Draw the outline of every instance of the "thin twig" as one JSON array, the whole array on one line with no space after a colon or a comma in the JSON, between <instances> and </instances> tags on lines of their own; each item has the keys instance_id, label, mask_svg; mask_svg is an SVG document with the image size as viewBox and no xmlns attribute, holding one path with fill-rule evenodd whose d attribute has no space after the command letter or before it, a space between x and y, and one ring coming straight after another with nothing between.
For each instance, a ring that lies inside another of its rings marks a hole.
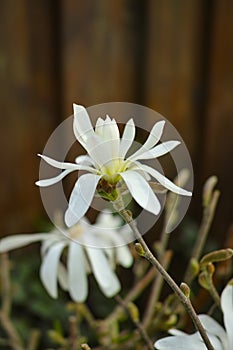
<instances>
[{"instance_id":1,"label":"thin twig","mask_svg":"<svg viewBox=\"0 0 233 350\"><path fill-rule=\"evenodd\" d=\"M141 337L145 342L149 350L154 350L153 344L151 343L150 339L147 334L145 330L142 326L141 323L131 316L131 314L129 311L127 303L125 303L123 299L118 295L115 298L118 302L126 311L130 317L132 322L133 322L141 336Z\"/></svg>"},{"instance_id":2,"label":"thin twig","mask_svg":"<svg viewBox=\"0 0 233 350\"><path fill-rule=\"evenodd\" d=\"M194 246L193 251L190 258L198 261L200 257L204 247L214 216L220 193L217 189L213 193L212 197L209 204L204 210L202 221L198 234L196 242ZM183 279L185 283L190 284L192 281L194 277L192 273L191 272L191 266L189 265L186 271Z\"/></svg>"},{"instance_id":3,"label":"thin twig","mask_svg":"<svg viewBox=\"0 0 233 350\"><path fill-rule=\"evenodd\" d=\"M40 337L40 331L36 329L34 329L33 331L32 329L29 340L28 347L27 349L30 350L36 350L38 347L38 345Z\"/></svg>"},{"instance_id":4,"label":"thin twig","mask_svg":"<svg viewBox=\"0 0 233 350\"><path fill-rule=\"evenodd\" d=\"M2 308L0 312L0 320L4 329L8 336L12 349L17 350L24 350L23 344L21 339L18 333L11 320L9 315L11 307L11 299L10 276L10 265L7 253L5 253L1 255L1 262L2 266L1 270L2 288Z\"/></svg>"},{"instance_id":5,"label":"thin twig","mask_svg":"<svg viewBox=\"0 0 233 350\"><path fill-rule=\"evenodd\" d=\"M123 206L119 207L119 212L127 223L128 223L130 227L134 233L136 238L141 245L141 246L144 251L142 255L158 270L165 280L175 293L178 297L184 306L186 310L190 316L196 328L199 332L203 340L206 345L208 350L214 350L214 349L207 335L205 330L196 313L189 298L183 293L179 287L163 267L160 263L154 256L147 245L140 233L135 222L132 218L128 211L121 208Z\"/></svg>"},{"instance_id":6,"label":"thin twig","mask_svg":"<svg viewBox=\"0 0 233 350\"><path fill-rule=\"evenodd\" d=\"M142 323L145 329L151 324L151 320L154 314L154 310L156 302L157 302L160 295L164 280L161 274L159 274L153 284L150 296L144 315ZM171 259L172 255L172 251L167 251L163 258L162 264L166 270L169 266Z\"/></svg>"},{"instance_id":7,"label":"thin twig","mask_svg":"<svg viewBox=\"0 0 233 350\"><path fill-rule=\"evenodd\" d=\"M157 272L152 266L147 273L141 280L136 283L132 290L128 293L124 299L124 301L126 304L137 299L138 295L139 297L143 291L153 280L157 273ZM114 319L118 319L122 313L123 308L122 305L117 305L117 306L113 311L108 317L106 320L109 322Z\"/></svg>"}]
</instances>

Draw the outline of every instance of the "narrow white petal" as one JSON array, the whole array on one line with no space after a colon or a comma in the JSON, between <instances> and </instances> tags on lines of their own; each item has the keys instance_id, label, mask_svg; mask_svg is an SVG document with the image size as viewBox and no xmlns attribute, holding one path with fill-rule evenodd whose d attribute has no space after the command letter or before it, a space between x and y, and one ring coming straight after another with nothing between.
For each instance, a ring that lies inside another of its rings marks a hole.
<instances>
[{"instance_id":1,"label":"narrow white petal","mask_svg":"<svg viewBox=\"0 0 233 350\"><path fill-rule=\"evenodd\" d=\"M203 314L199 315L198 316L202 324L206 330L208 334L211 334L219 337L223 345L224 343L225 347L227 343L226 337L226 333L222 326L216 321L211 317L207 315ZM230 325L232 326L233 323ZM231 320L233 321L233 319Z\"/></svg>"},{"instance_id":2,"label":"narrow white petal","mask_svg":"<svg viewBox=\"0 0 233 350\"><path fill-rule=\"evenodd\" d=\"M94 134L88 138L86 146L86 149L89 155L98 168L100 168L104 165L105 165L111 161L112 161L113 157L111 152L112 148L112 140L108 140L106 141L102 139L101 139L96 135Z\"/></svg>"},{"instance_id":3,"label":"narrow white petal","mask_svg":"<svg viewBox=\"0 0 233 350\"><path fill-rule=\"evenodd\" d=\"M49 233L42 233L40 234L22 234L11 236L6 237L0 240L0 253L6 252L17 248L20 248L27 245L31 244L31 243L40 241L44 240L49 239L50 235Z\"/></svg>"},{"instance_id":4,"label":"narrow white petal","mask_svg":"<svg viewBox=\"0 0 233 350\"><path fill-rule=\"evenodd\" d=\"M108 261L102 250L86 246L86 250L90 261L92 270L95 277L102 291L107 297L111 297L118 293L120 289L120 284L118 279L116 275L112 270Z\"/></svg>"},{"instance_id":5,"label":"narrow white petal","mask_svg":"<svg viewBox=\"0 0 233 350\"><path fill-rule=\"evenodd\" d=\"M68 274L66 269L64 265L62 265L64 264L59 262L58 267L58 281L61 287L64 291L68 291L69 290L68 279Z\"/></svg>"},{"instance_id":6,"label":"narrow white petal","mask_svg":"<svg viewBox=\"0 0 233 350\"><path fill-rule=\"evenodd\" d=\"M124 129L124 130L120 143L120 149L119 153L120 157L125 158L126 155L134 140L135 136L135 127L133 119L130 119L127 123Z\"/></svg>"},{"instance_id":7,"label":"narrow white petal","mask_svg":"<svg viewBox=\"0 0 233 350\"><path fill-rule=\"evenodd\" d=\"M127 186L132 196L139 205L148 211L156 215L158 214L161 208L160 202L147 182L144 178L144 177L139 174L135 171L128 171L121 173L121 175Z\"/></svg>"},{"instance_id":8,"label":"narrow white petal","mask_svg":"<svg viewBox=\"0 0 233 350\"><path fill-rule=\"evenodd\" d=\"M228 341L228 347L229 349L233 349L233 285L228 284L224 289L221 296L221 305L223 312L224 320L224 324L226 329Z\"/></svg>"},{"instance_id":9,"label":"narrow white petal","mask_svg":"<svg viewBox=\"0 0 233 350\"><path fill-rule=\"evenodd\" d=\"M83 251L83 247L77 243L71 242L69 248L67 266L68 264L68 268L69 288L70 294L73 300L77 302L82 302L86 299L88 292L87 279L85 267L85 263Z\"/></svg>"},{"instance_id":10,"label":"narrow white petal","mask_svg":"<svg viewBox=\"0 0 233 350\"><path fill-rule=\"evenodd\" d=\"M49 157L44 155L38 154L39 158L40 157L50 165L56 168L61 169L69 169L78 170L79 168L76 164L72 163L65 162L61 162L53 159Z\"/></svg>"},{"instance_id":11,"label":"narrow white petal","mask_svg":"<svg viewBox=\"0 0 233 350\"><path fill-rule=\"evenodd\" d=\"M160 139L162 135L164 126L165 125L165 121L158 121L153 127L146 141L141 147L138 151L135 152L132 156L128 158L130 161L131 157L133 159L138 159L138 156L142 154L150 149L156 145Z\"/></svg>"},{"instance_id":12,"label":"narrow white petal","mask_svg":"<svg viewBox=\"0 0 233 350\"><path fill-rule=\"evenodd\" d=\"M54 167L60 169L65 169L69 170L69 169L74 171L77 170L84 170L92 172L96 172L96 170L90 167L85 165L72 163L66 162L60 162L53 159L44 155L41 155L39 154L40 157L49 164Z\"/></svg>"},{"instance_id":13,"label":"narrow white petal","mask_svg":"<svg viewBox=\"0 0 233 350\"><path fill-rule=\"evenodd\" d=\"M47 291L50 295L51 297L56 298L57 298L57 285L58 265L59 261L62 251L67 244L67 242L59 242L55 244L48 250L48 251L46 255L43 256L42 261L40 272L40 277Z\"/></svg>"},{"instance_id":14,"label":"narrow white petal","mask_svg":"<svg viewBox=\"0 0 233 350\"><path fill-rule=\"evenodd\" d=\"M75 162L76 164L80 164L89 166L93 166L94 164L93 160L87 155L81 155L75 158Z\"/></svg>"},{"instance_id":15,"label":"narrow white petal","mask_svg":"<svg viewBox=\"0 0 233 350\"><path fill-rule=\"evenodd\" d=\"M135 157L135 156L131 158L132 161L136 160L145 159L151 159L159 157L168 153L171 151L180 144L180 141L166 141L145 152L145 153L140 154L138 157Z\"/></svg>"},{"instance_id":16,"label":"narrow white petal","mask_svg":"<svg viewBox=\"0 0 233 350\"><path fill-rule=\"evenodd\" d=\"M206 350L206 347L202 340L194 334L195 335L188 335L172 336L166 337L157 341L156 341L154 345L157 350Z\"/></svg>"},{"instance_id":17,"label":"narrow white petal","mask_svg":"<svg viewBox=\"0 0 233 350\"><path fill-rule=\"evenodd\" d=\"M163 175L156 170L146 165L142 164L141 163L141 168L148 173L153 177L160 183L169 190L175 193L182 195L191 196L192 194L192 192L186 190L179 187L172 182Z\"/></svg>"},{"instance_id":18,"label":"narrow white petal","mask_svg":"<svg viewBox=\"0 0 233 350\"><path fill-rule=\"evenodd\" d=\"M65 214L65 222L68 227L72 226L78 222L82 216L84 216L90 205L94 196L97 184L101 176L92 174L84 174L78 179L73 189L70 197L69 204L68 208Z\"/></svg>"},{"instance_id":19,"label":"narrow white petal","mask_svg":"<svg viewBox=\"0 0 233 350\"><path fill-rule=\"evenodd\" d=\"M48 179L38 180L35 184L40 187L46 187L57 183L63 179L66 176L70 173L74 171L73 169L69 169L62 171L60 174L54 177Z\"/></svg>"},{"instance_id":20,"label":"narrow white petal","mask_svg":"<svg viewBox=\"0 0 233 350\"><path fill-rule=\"evenodd\" d=\"M102 118L98 118L95 126L95 132L98 136L103 137L103 130L104 120Z\"/></svg>"},{"instance_id":21,"label":"narrow white petal","mask_svg":"<svg viewBox=\"0 0 233 350\"><path fill-rule=\"evenodd\" d=\"M78 141L85 147L85 144L90 135L94 134L93 126L92 125L88 114L86 109L82 106L81 105L73 104L74 115L73 128L74 133Z\"/></svg>"},{"instance_id":22,"label":"narrow white petal","mask_svg":"<svg viewBox=\"0 0 233 350\"><path fill-rule=\"evenodd\" d=\"M122 266L127 268L131 266L133 262L133 258L132 254L130 250L123 239L120 235L120 233L112 230L109 232L110 238L111 236L112 246L115 250L116 262L118 263ZM107 249L106 247L106 250L112 250L112 248Z\"/></svg>"}]
</instances>

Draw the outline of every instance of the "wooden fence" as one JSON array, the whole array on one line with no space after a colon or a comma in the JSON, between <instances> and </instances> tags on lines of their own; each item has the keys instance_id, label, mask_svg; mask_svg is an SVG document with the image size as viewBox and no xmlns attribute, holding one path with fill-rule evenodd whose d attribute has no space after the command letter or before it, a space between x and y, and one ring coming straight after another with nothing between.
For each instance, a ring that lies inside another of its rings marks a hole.
<instances>
[{"instance_id":1,"label":"wooden fence","mask_svg":"<svg viewBox=\"0 0 233 350\"><path fill-rule=\"evenodd\" d=\"M81 1L73 0L1 0L0 5L0 70L1 92L0 96L1 116L1 182L0 211L2 228L1 233L29 231L35 229L37 219L44 214L38 188L33 184L38 177L39 160L36 156L43 148L51 132L61 121L72 113L72 102L78 102L87 106L110 101L122 101L138 103L153 108L168 118L182 135L192 156L196 183L192 208L194 215L199 215L195 207L201 202L200 193L201 185L206 177L212 174L218 175L222 196L216 220L215 233L224 234L232 218L232 207L233 189L232 182L233 122L233 37L233 2L229 0L103 0L96 1L90 0Z\"/></svg>"}]
</instances>

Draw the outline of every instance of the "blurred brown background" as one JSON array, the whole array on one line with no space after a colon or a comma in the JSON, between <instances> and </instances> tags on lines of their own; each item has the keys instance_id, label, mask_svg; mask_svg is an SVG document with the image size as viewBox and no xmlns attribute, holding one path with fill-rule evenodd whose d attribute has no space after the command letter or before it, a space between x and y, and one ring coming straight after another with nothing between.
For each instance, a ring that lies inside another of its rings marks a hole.
<instances>
[{"instance_id":1,"label":"blurred brown background","mask_svg":"<svg viewBox=\"0 0 233 350\"><path fill-rule=\"evenodd\" d=\"M219 178L219 184L222 194L215 221L214 234L222 237L230 224L232 217L233 188L232 184L233 122L233 0L101 0L97 1L89 0L82 1L74 0L0 0L0 78L1 86L0 101L1 123L1 158L0 199L1 235L16 232L35 231L37 219L46 215L43 209L38 188L33 184L38 178L39 160L36 154L42 151L47 140L51 133L62 120L72 114L72 103L77 102L87 106L110 101L127 101L145 105L156 110L168 118L178 130L190 151L195 171L195 183L194 196L190 212L198 220L200 214L201 186L209 175L216 174Z\"/></svg>"}]
</instances>

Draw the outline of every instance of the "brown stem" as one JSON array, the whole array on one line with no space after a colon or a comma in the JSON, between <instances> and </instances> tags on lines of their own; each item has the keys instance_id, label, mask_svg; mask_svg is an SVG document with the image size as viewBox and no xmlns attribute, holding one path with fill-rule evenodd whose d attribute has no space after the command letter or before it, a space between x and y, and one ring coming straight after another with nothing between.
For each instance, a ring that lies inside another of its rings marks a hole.
<instances>
[{"instance_id":1,"label":"brown stem","mask_svg":"<svg viewBox=\"0 0 233 350\"><path fill-rule=\"evenodd\" d=\"M214 216L220 193L217 189L213 193L211 200L209 204L204 210L202 221L198 234L196 242L194 246L193 251L191 255L191 259L194 259L198 261L200 257L204 247ZM189 265L186 271L183 279L187 284L191 283L194 277L192 273L191 272L191 266Z\"/></svg>"},{"instance_id":2,"label":"brown stem","mask_svg":"<svg viewBox=\"0 0 233 350\"><path fill-rule=\"evenodd\" d=\"M158 270L165 280L175 293L182 303L190 316L196 328L199 332L208 350L214 350L214 349L207 335L205 330L196 313L189 298L183 293L179 287L163 267L160 263L154 256L148 247L146 243L140 233L135 222L130 215L127 210L123 209L121 205L119 212L126 222L131 228L134 233L136 238L141 245L141 246L144 251L142 255Z\"/></svg>"},{"instance_id":3,"label":"brown stem","mask_svg":"<svg viewBox=\"0 0 233 350\"><path fill-rule=\"evenodd\" d=\"M146 345L149 350L154 350L154 347L149 338L148 335L145 330L142 326L140 322L136 320L132 317L131 318L131 313L129 312L127 304L125 303L119 295L118 295L115 297L118 302L126 311L130 317L132 321L136 327L141 336L141 337L145 342Z\"/></svg>"}]
</instances>

